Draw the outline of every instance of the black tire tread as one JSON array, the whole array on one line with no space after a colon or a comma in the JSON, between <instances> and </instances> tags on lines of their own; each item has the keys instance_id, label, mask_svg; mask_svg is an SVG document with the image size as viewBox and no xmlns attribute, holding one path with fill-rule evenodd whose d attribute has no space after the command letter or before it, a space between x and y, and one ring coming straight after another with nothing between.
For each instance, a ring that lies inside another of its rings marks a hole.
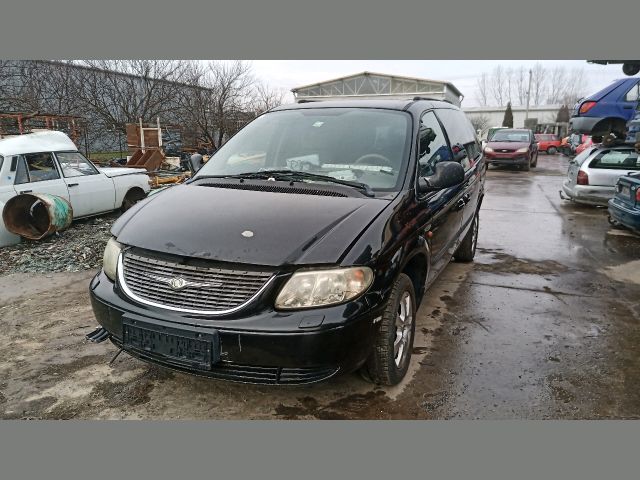
<instances>
[{"instance_id":1,"label":"black tire tread","mask_svg":"<svg viewBox=\"0 0 640 480\"><path fill-rule=\"evenodd\" d=\"M475 254L475 249L473 243L473 223L469 229L463 240L459 246L454 254L454 260L462 262L469 262L473 261ZM478 212L476 212L475 216L478 216ZM475 218L471 221L475 222Z\"/></svg>"},{"instance_id":2,"label":"black tire tread","mask_svg":"<svg viewBox=\"0 0 640 480\"><path fill-rule=\"evenodd\" d=\"M398 370L395 364L393 352L393 344L390 345L389 338L395 335L395 327L396 313L400 296L408 288L413 300L414 310L416 304L415 299L415 294L411 280L406 274L401 273L394 284L382 317L373 350L366 364L367 373L373 383L385 385L394 385L400 382L406 373L406 367L401 371ZM411 338L411 343L408 347L411 353L415 334ZM416 312L414 311L414 328L415 330L415 316ZM411 355L409 352L409 359Z\"/></svg>"}]
</instances>

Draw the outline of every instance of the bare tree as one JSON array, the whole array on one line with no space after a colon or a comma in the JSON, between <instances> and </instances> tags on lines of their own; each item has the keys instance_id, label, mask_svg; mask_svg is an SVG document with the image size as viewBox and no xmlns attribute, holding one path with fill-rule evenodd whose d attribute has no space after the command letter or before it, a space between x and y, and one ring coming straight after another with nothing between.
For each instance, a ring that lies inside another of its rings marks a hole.
<instances>
[{"instance_id":1,"label":"bare tree","mask_svg":"<svg viewBox=\"0 0 640 480\"><path fill-rule=\"evenodd\" d=\"M184 87L182 81L186 65L185 61L161 60L88 60L83 62L88 68L74 70L80 87L79 94L88 109L106 126L115 126L124 132L126 122L137 122L139 118L147 121L161 116L165 121L176 121L175 99Z\"/></svg>"},{"instance_id":2,"label":"bare tree","mask_svg":"<svg viewBox=\"0 0 640 480\"><path fill-rule=\"evenodd\" d=\"M487 73L483 72L476 82L478 94L478 100L481 106L487 106L489 98L489 79Z\"/></svg>"},{"instance_id":3,"label":"bare tree","mask_svg":"<svg viewBox=\"0 0 640 480\"><path fill-rule=\"evenodd\" d=\"M476 131L482 131L488 127L489 127L490 118L486 115L483 114L479 115L469 115L468 117L473 126Z\"/></svg>"},{"instance_id":4,"label":"bare tree","mask_svg":"<svg viewBox=\"0 0 640 480\"><path fill-rule=\"evenodd\" d=\"M531 105L540 105L544 98L546 77L546 71L542 64L538 62L531 69L532 73L531 78Z\"/></svg>"},{"instance_id":5,"label":"bare tree","mask_svg":"<svg viewBox=\"0 0 640 480\"><path fill-rule=\"evenodd\" d=\"M494 68L492 72L492 76L489 88L493 98L496 102L498 106L503 106L506 98L505 91L506 83L505 72L502 66L499 65Z\"/></svg>"},{"instance_id":6,"label":"bare tree","mask_svg":"<svg viewBox=\"0 0 640 480\"><path fill-rule=\"evenodd\" d=\"M252 93L251 108L255 113L263 113L284 103L284 100L287 92L278 88L272 88L262 82L255 85Z\"/></svg>"},{"instance_id":7,"label":"bare tree","mask_svg":"<svg viewBox=\"0 0 640 480\"><path fill-rule=\"evenodd\" d=\"M514 75L515 77L515 92L517 100L519 105L526 105L529 84L528 69L524 69L526 68L522 66L516 70Z\"/></svg>"},{"instance_id":8,"label":"bare tree","mask_svg":"<svg viewBox=\"0 0 640 480\"><path fill-rule=\"evenodd\" d=\"M567 72L565 67L561 66L557 66L550 70L547 76L547 104L553 104L560 103L565 91L567 87Z\"/></svg>"}]
</instances>

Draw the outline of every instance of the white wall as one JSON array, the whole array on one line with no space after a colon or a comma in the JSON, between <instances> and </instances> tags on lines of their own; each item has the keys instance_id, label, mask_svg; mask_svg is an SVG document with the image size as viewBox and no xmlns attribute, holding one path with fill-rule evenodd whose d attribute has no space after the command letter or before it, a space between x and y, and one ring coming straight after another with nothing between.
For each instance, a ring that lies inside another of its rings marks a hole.
<instances>
[{"instance_id":1,"label":"white wall","mask_svg":"<svg viewBox=\"0 0 640 480\"><path fill-rule=\"evenodd\" d=\"M496 126L501 126L504 118L506 107L472 107L468 108L462 108L471 120L473 117L484 116L489 119L489 127ZM543 106L530 107L528 117L530 119L537 118L537 123L554 123L561 105L547 105ZM523 128L526 114L526 107L512 107L514 122L514 128Z\"/></svg>"}]
</instances>

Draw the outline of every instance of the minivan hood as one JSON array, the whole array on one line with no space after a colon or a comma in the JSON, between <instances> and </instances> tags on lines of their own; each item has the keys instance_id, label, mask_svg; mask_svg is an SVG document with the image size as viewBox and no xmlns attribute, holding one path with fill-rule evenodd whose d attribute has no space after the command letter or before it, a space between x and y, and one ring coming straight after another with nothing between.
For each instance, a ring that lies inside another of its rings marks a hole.
<instances>
[{"instance_id":1,"label":"minivan hood","mask_svg":"<svg viewBox=\"0 0 640 480\"><path fill-rule=\"evenodd\" d=\"M190 184L173 186L135 206L114 223L112 232L122 244L172 254L221 261L273 266L292 264L336 264L362 232L389 203L386 199L338 197L228 189Z\"/></svg>"},{"instance_id":2,"label":"minivan hood","mask_svg":"<svg viewBox=\"0 0 640 480\"><path fill-rule=\"evenodd\" d=\"M517 150L524 147L528 147L530 143L524 142L496 142L490 141L486 146L491 148L495 150L505 149L512 150Z\"/></svg>"}]
</instances>

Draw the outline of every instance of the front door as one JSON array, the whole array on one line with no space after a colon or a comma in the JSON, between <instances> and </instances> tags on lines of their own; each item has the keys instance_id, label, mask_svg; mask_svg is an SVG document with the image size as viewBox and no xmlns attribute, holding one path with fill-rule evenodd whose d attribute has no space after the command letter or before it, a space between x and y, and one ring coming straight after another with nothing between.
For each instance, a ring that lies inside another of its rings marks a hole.
<instances>
[{"instance_id":1,"label":"front door","mask_svg":"<svg viewBox=\"0 0 640 480\"><path fill-rule=\"evenodd\" d=\"M427 238L430 246L431 254L431 268L429 272L429 279L434 278L450 260L451 254L461 226L464 205L462 199L464 192L462 184L453 187L425 194L418 197L418 204L420 212L419 223L421 234ZM428 111L422 115L418 140L418 176L427 177L433 174L437 163L445 161L451 161L453 157L449 144L440 123L432 111Z\"/></svg>"},{"instance_id":2,"label":"front door","mask_svg":"<svg viewBox=\"0 0 640 480\"><path fill-rule=\"evenodd\" d=\"M73 207L74 217L80 217L109 211L114 209L115 199L115 189L112 180L101 172L79 152L56 152L55 155L59 163L69 193L70 201Z\"/></svg>"},{"instance_id":3,"label":"front door","mask_svg":"<svg viewBox=\"0 0 640 480\"><path fill-rule=\"evenodd\" d=\"M69 195L66 184L61 177L60 173L54 162L53 155L49 152L35 153L26 154L15 157L17 163L16 168L16 176L14 184L14 188L17 194L38 193L44 193L59 196L69 201Z\"/></svg>"}]
</instances>

